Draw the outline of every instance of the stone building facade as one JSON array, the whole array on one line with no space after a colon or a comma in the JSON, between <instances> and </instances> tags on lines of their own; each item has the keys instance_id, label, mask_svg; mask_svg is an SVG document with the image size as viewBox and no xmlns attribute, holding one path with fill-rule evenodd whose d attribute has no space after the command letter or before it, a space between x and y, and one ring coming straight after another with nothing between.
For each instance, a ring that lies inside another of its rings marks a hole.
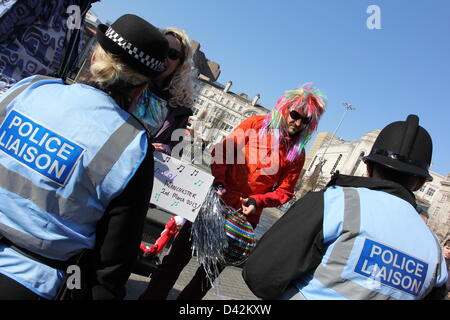
<instances>
[{"instance_id":1,"label":"stone building facade","mask_svg":"<svg viewBox=\"0 0 450 320\"><path fill-rule=\"evenodd\" d=\"M264 115L270 111L257 103L260 96L258 93L251 101L246 94L239 94L233 93L230 89L232 84L229 80L225 86L217 82L213 82L203 79L200 75L195 81L195 92L194 99L195 103L193 108L194 112L191 123L195 121L199 122L196 128L196 133L205 143L208 148L221 141L240 123L245 119L254 115ZM191 125L188 129L193 129Z\"/></svg>"},{"instance_id":2,"label":"stone building facade","mask_svg":"<svg viewBox=\"0 0 450 320\"><path fill-rule=\"evenodd\" d=\"M358 141L346 141L327 132L322 132L318 134L311 148L307 152L308 156L305 162L305 171L303 175L303 181L307 181L315 171L319 170L320 174L319 181L313 189L321 189L338 169L340 173L348 175L365 176L365 166L361 158L369 153L376 138L381 130L375 130L365 134Z\"/></svg>"},{"instance_id":3,"label":"stone building facade","mask_svg":"<svg viewBox=\"0 0 450 320\"><path fill-rule=\"evenodd\" d=\"M358 176L366 176L366 167L361 158L368 154L371 150L372 146L381 130L374 130L364 134L359 140L347 142L337 137L333 137L330 133L322 132L318 134L312 146L308 152L308 157L305 162L305 169L297 196L298 197L311 190L316 190L324 187L331 177L334 172L338 170L342 174ZM429 215L429 226L441 241L450 236L449 232L450 228L450 172L446 177L430 170L433 180L425 183L421 189L415 192L418 205L423 209L427 211ZM319 165L323 157L323 165Z\"/></svg>"},{"instance_id":4,"label":"stone building facade","mask_svg":"<svg viewBox=\"0 0 450 320\"><path fill-rule=\"evenodd\" d=\"M445 176L430 172L433 177L433 181L427 183L419 190L415 192L419 205L427 209L429 216L429 226L434 231L441 241L450 237L450 173Z\"/></svg>"}]
</instances>

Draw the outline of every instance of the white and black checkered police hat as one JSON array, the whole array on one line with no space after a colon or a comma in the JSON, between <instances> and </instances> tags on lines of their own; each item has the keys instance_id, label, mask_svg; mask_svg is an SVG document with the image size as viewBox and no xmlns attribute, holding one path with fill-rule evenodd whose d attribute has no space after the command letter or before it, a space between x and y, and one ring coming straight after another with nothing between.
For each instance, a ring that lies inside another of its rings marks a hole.
<instances>
[{"instance_id":1,"label":"white and black checkered police hat","mask_svg":"<svg viewBox=\"0 0 450 320\"><path fill-rule=\"evenodd\" d=\"M110 26L99 24L96 31L97 40L103 49L119 57L125 63L137 71L147 76L152 77L164 71L165 67L164 62L167 56L169 48L168 42L162 33L153 25L138 16L130 14L126 14L119 18Z\"/></svg>"}]
</instances>

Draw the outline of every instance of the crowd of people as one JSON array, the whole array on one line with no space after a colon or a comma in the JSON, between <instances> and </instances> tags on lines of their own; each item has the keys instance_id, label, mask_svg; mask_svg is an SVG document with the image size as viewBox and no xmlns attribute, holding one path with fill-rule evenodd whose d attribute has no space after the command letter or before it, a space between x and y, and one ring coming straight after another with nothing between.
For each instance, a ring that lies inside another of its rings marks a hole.
<instances>
[{"instance_id":1,"label":"crowd of people","mask_svg":"<svg viewBox=\"0 0 450 320\"><path fill-rule=\"evenodd\" d=\"M110 25L100 24L96 31L97 43L90 60L90 75L81 82L66 84L64 76L72 65L81 44L80 36L60 21L67 18L67 6L81 6L82 19L93 1L22 1L18 0L0 11L0 59L2 64L0 111L0 300L94 300L123 299L126 294L125 286L137 257L153 186L155 150L170 155L179 141L172 138L175 131L187 127L193 104L193 53L189 37L184 31L174 27L158 28L136 15L125 14ZM263 299L442 299L447 297L450 239L441 244L420 216L413 192L432 179L428 171L432 156L432 139L415 114L405 120L390 123L381 131L369 155L364 158L368 177L345 176L337 173L323 190L309 193L297 201L264 235L243 265L243 279L254 294ZM251 116L238 125L212 152L211 172L215 179L212 187L226 204L256 229L264 208L281 206L291 200L305 160L305 147L316 130L326 108L326 96L317 88L307 83L284 93L268 115ZM140 300L164 300L192 256L192 222L183 221L168 253L153 272L147 288L140 296ZM201 300L213 284L201 265L190 282L179 294L178 299ZM31 53L23 36L39 26L55 38L60 48ZM80 268L81 283L76 287L68 285L69 265ZM216 261L219 274L227 266L225 261ZM44 25L49 18L55 18L52 30ZM12 62L13 53L19 55L21 64ZM30 13L30 19L19 16L24 12Z\"/></svg>"}]
</instances>

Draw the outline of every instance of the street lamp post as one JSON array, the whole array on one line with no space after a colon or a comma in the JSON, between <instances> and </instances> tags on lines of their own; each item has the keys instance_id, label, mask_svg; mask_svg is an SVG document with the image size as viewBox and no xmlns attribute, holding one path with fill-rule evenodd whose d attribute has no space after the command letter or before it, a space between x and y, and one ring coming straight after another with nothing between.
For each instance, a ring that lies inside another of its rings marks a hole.
<instances>
[{"instance_id":1,"label":"street lamp post","mask_svg":"<svg viewBox=\"0 0 450 320\"><path fill-rule=\"evenodd\" d=\"M342 124L347 112L350 110L356 110L356 107L348 103L344 102L343 105L344 106L346 110L345 110L343 115L338 125L334 131L331 138L328 143L328 144L326 148L322 154L321 158L319 160L320 162L324 162L324 156L326 153L328 149L331 144L333 139L341 125Z\"/></svg>"},{"instance_id":2,"label":"street lamp post","mask_svg":"<svg viewBox=\"0 0 450 320\"><path fill-rule=\"evenodd\" d=\"M316 181L314 181L313 185L314 185L312 190L313 190L317 187L317 183L319 182L322 171L322 169L326 161L324 157L334 138L334 137L339 129L346 115L349 110L356 110L356 107L355 107L351 104L345 102L341 104L345 107L345 110L341 119L338 125L334 131L331 138L328 142L327 146L319 159L319 160L318 164L317 164L313 174L313 176L315 172L315 177Z\"/></svg>"}]
</instances>

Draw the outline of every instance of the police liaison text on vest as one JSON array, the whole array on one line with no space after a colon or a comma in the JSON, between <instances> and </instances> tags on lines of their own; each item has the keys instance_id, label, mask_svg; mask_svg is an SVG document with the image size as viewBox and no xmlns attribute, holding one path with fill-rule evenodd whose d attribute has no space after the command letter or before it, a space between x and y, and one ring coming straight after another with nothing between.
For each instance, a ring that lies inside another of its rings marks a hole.
<instances>
[{"instance_id":1,"label":"police liaison text on vest","mask_svg":"<svg viewBox=\"0 0 450 320\"><path fill-rule=\"evenodd\" d=\"M30 143L25 142L25 139L21 139L12 135L8 135L6 130L3 130L0 134L0 146L9 151L12 151L18 157L29 163L34 163L36 167L42 170L46 170L50 174L55 174L56 177L60 178L63 174L67 167L65 164L61 164L57 159L52 159L49 154L43 153L38 155L38 149L32 145L34 144L41 147L44 147L47 152L55 154L57 158L64 160L68 160L68 157L75 148L68 143L60 141L62 140L56 136L51 136L48 132L40 133L41 128L37 127L31 122L23 121L23 119L15 115L7 129L11 129L13 127L18 127L17 131L20 136L27 139Z\"/></svg>"},{"instance_id":2,"label":"police liaison text on vest","mask_svg":"<svg viewBox=\"0 0 450 320\"><path fill-rule=\"evenodd\" d=\"M404 289L409 290L415 293L419 292L422 285L422 282L417 279L425 277L424 270L425 265L414 259L408 259L407 256L400 256L398 252L384 249L379 246L373 245L370 254L369 258L375 258L373 257L381 258L382 264L374 263L371 264L369 260L365 260L361 269L361 271L370 277L381 282L394 285L395 286L400 286Z\"/></svg>"}]
</instances>

